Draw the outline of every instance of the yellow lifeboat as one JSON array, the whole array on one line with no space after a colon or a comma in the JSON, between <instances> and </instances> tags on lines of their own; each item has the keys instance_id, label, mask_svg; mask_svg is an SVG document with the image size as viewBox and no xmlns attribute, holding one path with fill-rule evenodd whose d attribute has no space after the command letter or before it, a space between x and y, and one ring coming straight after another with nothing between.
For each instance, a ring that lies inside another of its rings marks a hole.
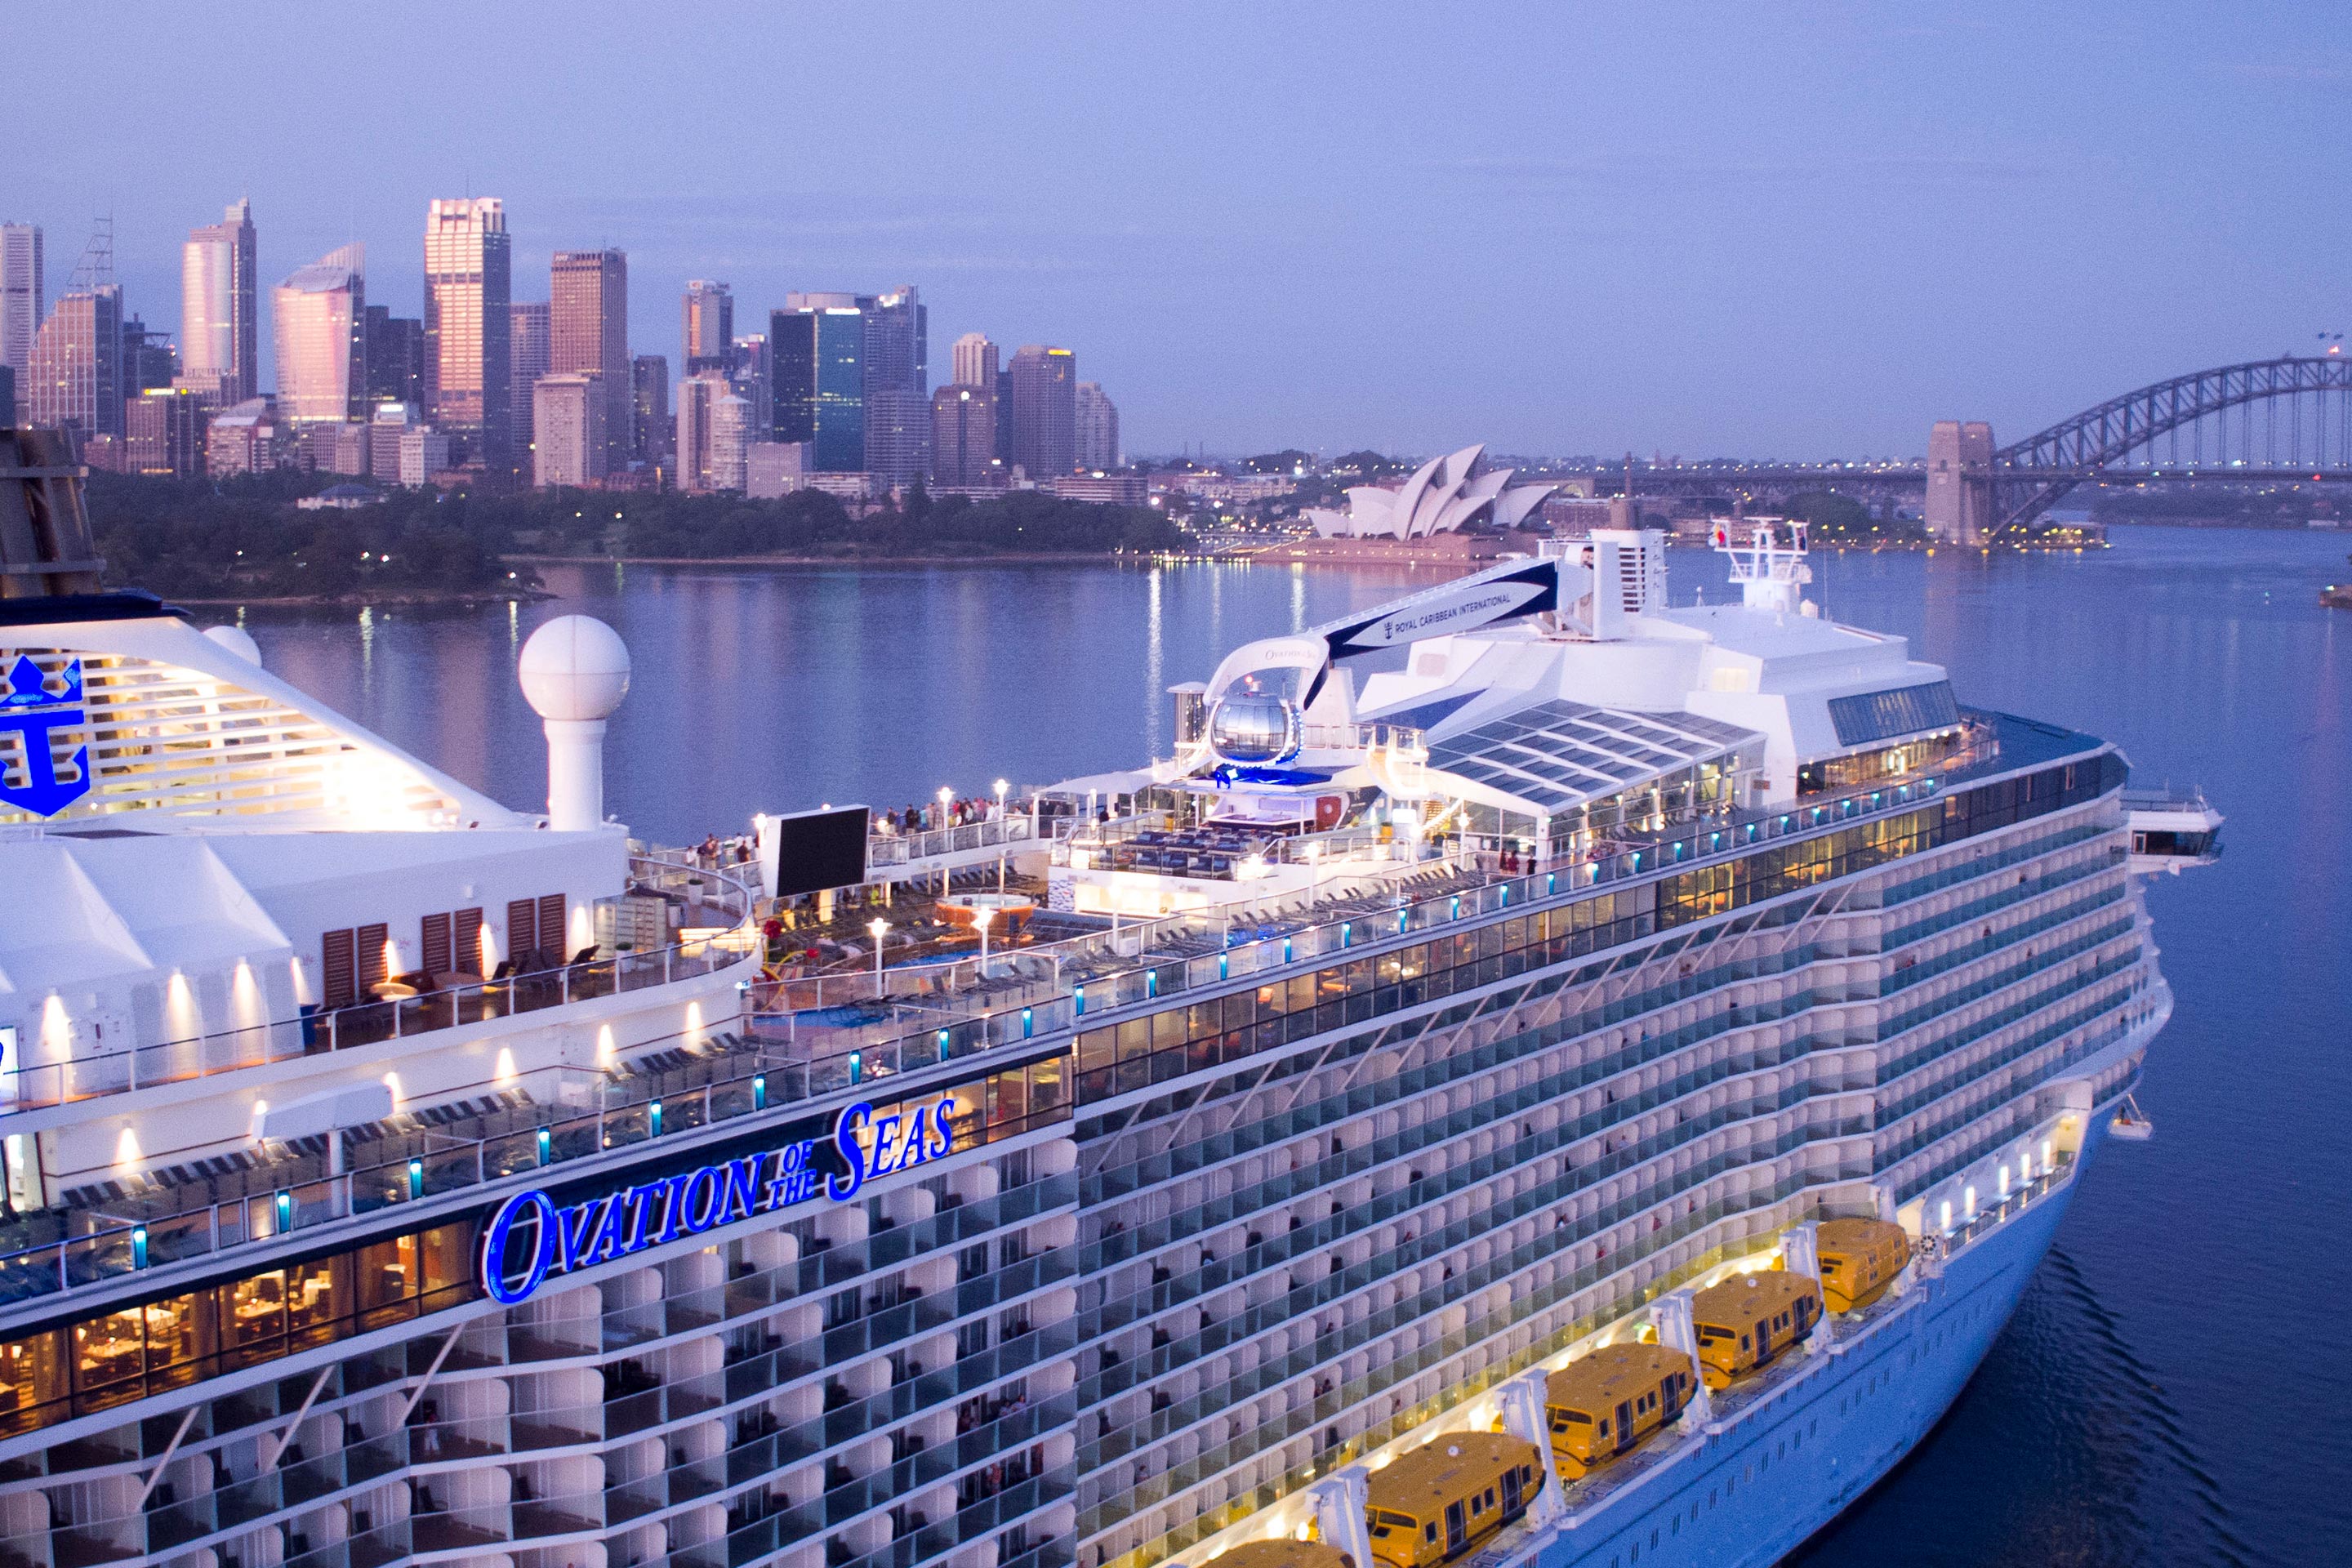
<instances>
[{"instance_id":1,"label":"yellow lifeboat","mask_svg":"<svg viewBox=\"0 0 2352 1568\"><path fill-rule=\"evenodd\" d=\"M1596 1349L1548 1377L1547 1388L1548 1424L1554 1455L1564 1479L1578 1479L1614 1459L1678 1415L1690 1399L1694 1382L1690 1359L1683 1352L1660 1344L1620 1343Z\"/></svg>"},{"instance_id":2,"label":"yellow lifeboat","mask_svg":"<svg viewBox=\"0 0 2352 1568\"><path fill-rule=\"evenodd\" d=\"M1831 1312L1843 1312L1867 1306L1883 1293L1909 1260L1909 1238L1900 1226L1884 1220L1849 1218L1826 1221L1819 1226L1817 1239L1823 1297Z\"/></svg>"},{"instance_id":3,"label":"yellow lifeboat","mask_svg":"<svg viewBox=\"0 0 2352 1568\"><path fill-rule=\"evenodd\" d=\"M1541 1483L1540 1457L1534 1446L1503 1434L1449 1432L1370 1475L1368 1489L1368 1522L1376 1568L1425 1568L1466 1554L1521 1514Z\"/></svg>"},{"instance_id":4,"label":"yellow lifeboat","mask_svg":"<svg viewBox=\"0 0 2352 1568\"><path fill-rule=\"evenodd\" d=\"M1720 1389L1762 1367L1787 1348L1803 1341L1822 1317L1822 1300L1811 1279L1778 1268L1738 1275L1696 1294L1692 1307L1703 1377L1709 1389Z\"/></svg>"}]
</instances>

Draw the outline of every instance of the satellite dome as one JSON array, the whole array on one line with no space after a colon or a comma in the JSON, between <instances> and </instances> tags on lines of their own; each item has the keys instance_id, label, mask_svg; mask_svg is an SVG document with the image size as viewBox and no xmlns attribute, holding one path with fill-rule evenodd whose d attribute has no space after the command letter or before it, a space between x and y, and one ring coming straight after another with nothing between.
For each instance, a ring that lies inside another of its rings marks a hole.
<instances>
[{"instance_id":1,"label":"satellite dome","mask_svg":"<svg viewBox=\"0 0 2352 1568\"><path fill-rule=\"evenodd\" d=\"M541 626L526 641L518 662L519 679L526 698L540 715L547 720L583 721L605 719L616 709L628 689L632 664L625 643L612 628L592 616L566 614Z\"/></svg>"},{"instance_id":2,"label":"satellite dome","mask_svg":"<svg viewBox=\"0 0 2352 1568\"><path fill-rule=\"evenodd\" d=\"M257 641L242 628L233 625L221 625L206 628L202 635L211 641L257 667L263 662Z\"/></svg>"}]
</instances>

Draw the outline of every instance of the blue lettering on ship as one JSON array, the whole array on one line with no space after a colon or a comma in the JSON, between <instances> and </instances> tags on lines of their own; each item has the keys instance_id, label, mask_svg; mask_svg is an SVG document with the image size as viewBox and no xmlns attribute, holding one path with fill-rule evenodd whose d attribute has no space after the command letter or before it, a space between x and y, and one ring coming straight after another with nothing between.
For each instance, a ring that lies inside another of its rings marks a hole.
<instances>
[{"instance_id":1,"label":"blue lettering on ship","mask_svg":"<svg viewBox=\"0 0 2352 1568\"><path fill-rule=\"evenodd\" d=\"M551 1277L625 1257L648 1247L824 1195L835 1202L849 1202L866 1183L943 1157L952 1149L958 1102L952 1095L877 1118L870 1103L854 1103L838 1112L832 1138L845 1174L818 1169L816 1140L790 1143L646 1184L631 1185L569 1207L560 1207L541 1189L517 1193L501 1204L483 1227L478 1260L485 1293L502 1304L514 1305L527 1299ZM512 1258L518 1231L529 1223L529 1258Z\"/></svg>"}]
</instances>

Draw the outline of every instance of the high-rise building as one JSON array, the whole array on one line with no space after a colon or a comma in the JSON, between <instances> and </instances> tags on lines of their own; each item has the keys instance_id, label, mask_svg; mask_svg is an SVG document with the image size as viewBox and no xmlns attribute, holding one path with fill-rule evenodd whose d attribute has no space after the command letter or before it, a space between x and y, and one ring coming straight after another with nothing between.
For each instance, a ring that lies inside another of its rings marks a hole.
<instances>
[{"instance_id":1,"label":"high-rise building","mask_svg":"<svg viewBox=\"0 0 2352 1568\"><path fill-rule=\"evenodd\" d=\"M425 416L427 422L463 450L462 465L478 468L501 483L518 474L510 442L509 349L510 243L499 198L436 199L429 204L425 239Z\"/></svg>"},{"instance_id":2,"label":"high-rise building","mask_svg":"<svg viewBox=\"0 0 2352 1568\"><path fill-rule=\"evenodd\" d=\"M387 401L400 402L422 408L424 373L424 339L422 320L393 317L387 306L366 306L363 354L367 376L366 396L370 404Z\"/></svg>"},{"instance_id":3,"label":"high-rise building","mask_svg":"<svg viewBox=\"0 0 2352 1568\"><path fill-rule=\"evenodd\" d=\"M43 232L37 226L0 222L0 364L16 370L20 385L31 363L33 343L45 315Z\"/></svg>"},{"instance_id":4,"label":"high-rise building","mask_svg":"<svg viewBox=\"0 0 2352 1568\"><path fill-rule=\"evenodd\" d=\"M367 398L363 247L356 243L337 248L312 264L298 269L273 290L273 321L279 414L296 426L342 422L362 416Z\"/></svg>"},{"instance_id":5,"label":"high-rise building","mask_svg":"<svg viewBox=\"0 0 2352 1568\"><path fill-rule=\"evenodd\" d=\"M368 467L372 475L388 481L398 481L402 469L403 441L407 432L418 424L416 406L398 400L376 403L372 411L369 425Z\"/></svg>"},{"instance_id":6,"label":"high-rise building","mask_svg":"<svg viewBox=\"0 0 2352 1568\"><path fill-rule=\"evenodd\" d=\"M940 486L966 488L1002 483L1002 469L995 460L996 400L992 379L990 385L951 384L940 388L931 397L932 441L931 471L934 481Z\"/></svg>"},{"instance_id":7,"label":"high-rise building","mask_svg":"<svg viewBox=\"0 0 2352 1568\"><path fill-rule=\"evenodd\" d=\"M169 335L148 329L139 316L127 317L122 326L122 368L123 392L126 399L135 398L150 388L172 386L179 374L177 351Z\"/></svg>"},{"instance_id":8,"label":"high-rise building","mask_svg":"<svg viewBox=\"0 0 2352 1568\"><path fill-rule=\"evenodd\" d=\"M887 486L904 486L925 479L931 470L932 412L929 397L910 388L888 388L868 394L865 412L866 436L866 470Z\"/></svg>"},{"instance_id":9,"label":"high-rise building","mask_svg":"<svg viewBox=\"0 0 2352 1568\"><path fill-rule=\"evenodd\" d=\"M603 427L606 451L601 473L619 470L633 458L634 390L627 340L627 270L625 254L618 249L555 252L551 261L550 321L551 372L559 374L595 373L607 403Z\"/></svg>"},{"instance_id":10,"label":"high-rise building","mask_svg":"<svg viewBox=\"0 0 2352 1568\"><path fill-rule=\"evenodd\" d=\"M279 467L286 455L285 432L270 397L257 395L225 407L211 416L206 436L205 471L216 479L268 471Z\"/></svg>"},{"instance_id":11,"label":"high-rise building","mask_svg":"<svg viewBox=\"0 0 2352 1568\"><path fill-rule=\"evenodd\" d=\"M192 478L204 473L209 409L206 399L194 388L150 387L126 402L126 472L162 477Z\"/></svg>"},{"instance_id":12,"label":"high-rise building","mask_svg":"<svg viewBox=\"0 0 2352 1568\"><path fill-rule=\"evenodd\" d=\"M1088 470L1108 470L1121 467L1118 409L1097 382L1081 382L1076 384L1074 402L1075 439L1077 468Z\"/></svg>"},{"instance_id":13,"label":"high-rise building","mask_svg":"<svg viewBox=\"0 0 2352 1568\"><path fill-rule=\"evenodd\" d=\"M876 296L867 307L867 342L866 354L866 387L869 395L885 391L913 392L928 405L928 316L916 288L911 285Z\"/></svg>"},{"instance_id":14,"label":"high-rise building","mask_svg":"<svg viewBox=\"0 0 2352 1568\"><path fill-rule=\"evenodd\" d=\"M668 368L666 355L639 355L632 360L634 447L638 460L657 468L669 468L671 457Z\"/></svg>"},{"instance_id":15,"label":"high-rise building","mask_svg":"<svg viewBox=\"0 0 2352 1568\"><path fill-rule=\"evenodd\" d=\"M452 469L452 455L447 436L427 425L414 425L404 429L399 437L396 474L400 484L407 488L422 488L433 483L436 476Z\"/></svg>"},{"instance_id":16,"label":"high-rise building","mask_svg":"<svg viewBox=\"0 0 2352 1568\"><path fill-rule=\"evenodd\" d=\"M536 447L535 386L539 379L551 373L551 301L525 301L509 303L509 388L512 412L509 435L519 460Z\"/></svg>"},{"instance_id":17,"label":"high-rise building","mask_svg":"<svg viewBox=\"0 0 2352 1568\"><path fill-rule=\"evenodd\" d=\"M772 426L775 440L812 442L816 471L860 472L866 465L864 357L866 343L865 312L855 305L791 305L772 314L770 338L773 348L774 408ZM788 300L852 298L847 296L788 295Z\"/></svg>"},{"instance_id":18,"label":"high-rise building","mask_svg":"<svg viewBox=\"0 0 2352 1568\"><path fill-rule=\"evenodd\" d=\"M682 300L682 371L689 375L709 370L732 372L733 306L730 284L697 279L688 282Z\"/></svg>"},{"instance_id":19,"label":"high-rise building","mask_svg":"<svg viewBox=\"0 0 2352 1568\"><path fill-rule=\"evenodd\" d=\"M957 339L951 349L951 366L954 384L971 387L993 388L1000 370L998 345L980 332L969 332Z\"/></svg>"},{"instance_id":20,"label":"high-rise building","mask_svg":"<svg viewBox=\"0 0 2352 1568\"><path fill-rule=\"evenodd\" d=\"M71 429L82 437L122 435L124 410L121 372L121 298L119 285L103 283L72 290L60 298L37 333L26 376L19 387L20 411L33 427Z\"/></svg>"},{"instance_id":21,"label":"high-rise building","mask_svg":"<svg viewBox=\"0 0 2352 1568\"><path fill-rule=\"evenodd\" d=\"M1070 472L1076 464L1075 355L1066 349L1039 345L1024 345L1014 353L1007 372L1011 394L1009 460L1034 480Z\"/></svg>"},{"instance_id":22,"label":"high-rise building","mask_svg":"<svg viewBox=\"0 0 2352 1568\"><path fill-rule=\"evenodd\" d=\"M611 404L600 372L551 373L538 379L534 386L533 483L539 487L593 488L607 474L610 445L604 426Z\"/></svg>"},{"instance_id":23,"label":"high-rise building","mask_svg":"<svg viewBox=\"0 0 2352 1568\"><path fill-rule=\"evenodd\" d=\"M732 352L733 370L730 380L734 391L751 405L756 433L769 430L773 419L774 360L772 344L768 335L755 334L736 338Z\"/></svg>"},{"instance_id":24,"label":"high-rise building","mask_svg":"<svg viewBox=\"0 0 2352 1568\"><path fill-rule=\"evenodd\" d=\"M714 405L732 393L725 372L714 369L691 374L678 383L674 458L677 489L698 492L712 489L712 442Z\"/></svg>"},{"instance_id":25,"label":"high-rise building","mask_svg":"<svg viewBox=\"0 0 2352 1568\"><path fill-rule=\"evenodd\" d=\"M192 229L183 251L183 317L180 342L184 376L198 386L216 382L222 403L232 405L254 397L257 390L257 288L256 275L256 234L247 200L242 199L226 206L224 222Z\"/></svg>"},{"instance_id":26,"label":"high-rise building","mask_svg":"<svg viewBox=\"0 0 2352 1568\"><path fill-rule=\"evenodd\" d=\"M719 491L740 492L745 489L748 455L754 436L753 411L750 400L731 392L711 404L709 489Z\"/></svg>"}]
</instances>

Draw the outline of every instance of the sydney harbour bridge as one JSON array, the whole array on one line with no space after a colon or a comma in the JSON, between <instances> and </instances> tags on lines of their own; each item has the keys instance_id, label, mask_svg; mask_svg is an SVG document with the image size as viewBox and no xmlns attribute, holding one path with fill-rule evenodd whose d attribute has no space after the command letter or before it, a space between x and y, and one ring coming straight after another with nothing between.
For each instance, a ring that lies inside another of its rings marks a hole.
<instances>
[{"instance_id":1,"label":"sydney harbour bridge","mask_svg":"<svg viewBox=\"0 0 2352 1568\"><path fill-rule=\"evenodd\" d=\"M2352 355L2285 356L2195 372L2125 393L2010 445L1996 447L1989 424L1952 420L1934 425L1925 464L1654 466L1636 481L1644 493L1722 497L1768 503L1810 490L1888 495L1925 491L1925 520L1934 536L1969 544L2032 535L2053 508L2080 485L2123 482L2261 484L2352 480Z\"/></svg>"}]
</instances>

